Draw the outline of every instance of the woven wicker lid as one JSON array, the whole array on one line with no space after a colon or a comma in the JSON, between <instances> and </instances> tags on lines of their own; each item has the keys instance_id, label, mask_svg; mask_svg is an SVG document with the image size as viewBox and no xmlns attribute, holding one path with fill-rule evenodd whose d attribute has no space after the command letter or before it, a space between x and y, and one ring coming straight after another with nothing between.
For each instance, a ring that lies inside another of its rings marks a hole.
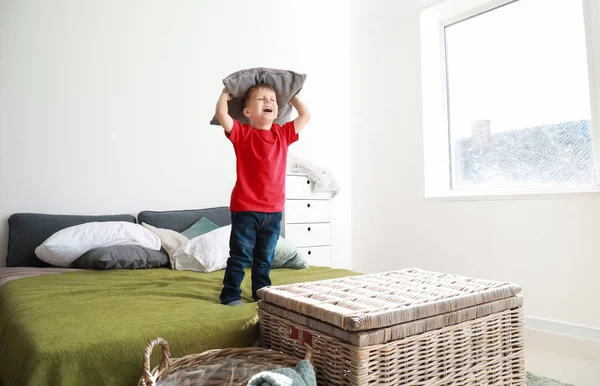
<instances>
[{"instance_id":1,"label":"woven wicker lid","mask_svg":"<svg viewBox=\"0 0 600 386\"><path fill-rule=\"evenodd\" d=\"M514 296L521 291L521 287L511 283L484 280L445 273L430 272L419 269L406 269L320 281L268 287L259 290L258 295L264 301L295 312L318 319L350 331L359 331L385 327L446 313Z\"/></svg>"}]
</instances>

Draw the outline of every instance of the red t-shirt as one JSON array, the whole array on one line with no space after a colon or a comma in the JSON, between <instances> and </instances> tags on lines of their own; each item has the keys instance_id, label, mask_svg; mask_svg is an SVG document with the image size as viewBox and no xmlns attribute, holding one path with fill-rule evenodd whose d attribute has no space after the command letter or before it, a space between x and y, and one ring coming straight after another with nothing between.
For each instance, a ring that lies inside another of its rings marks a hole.
<instances>
[{"instance_id":1,"label":"red t-shirt","mask_svg":"<svg viewBox=\"0 0 600 386\"><path fill-rule=\"evenodd\" d=\"M285 200L285 178L288 146L298 140L293 121L287 123L282 126L273 123L270 130L258 130L247 124L242 125L239 121L235 120L231 133L224 132L233 144L236 155L236 162L237 180L232 192L230 206L230 211L251 211L271 213L283 211Z\"/></svg>"}]
</instances>

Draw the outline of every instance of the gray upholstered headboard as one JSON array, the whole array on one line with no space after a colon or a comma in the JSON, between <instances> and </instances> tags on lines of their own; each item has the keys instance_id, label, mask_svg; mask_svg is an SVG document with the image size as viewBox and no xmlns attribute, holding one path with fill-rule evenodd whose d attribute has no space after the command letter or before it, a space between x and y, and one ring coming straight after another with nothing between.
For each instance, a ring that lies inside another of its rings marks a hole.
<instances>
[{"instance_id":1,"label":"gray upholstered headboard","mask_svg":"<svg viewBox=\"0 0 600 386\"><path fill-rule=\"evenodd\" d=\"M125 221L135 223L136 217L128 214L100 216L72 215L41 214L37 213L15 213L8 218L9 228L8 253L5 264L9 267L52 267L46 263L38 259L34 252L36 248L55 232L68 227L94 221ZM201 218L205 217L220 226L230 225L231 221L229 206L191 210L157 211L143 211L138 214L138 224L144 222L156 227L170 229L180 232L186 229Z\"/></svg>"},{"instance_id":2,"label":"gray upholstered headboard","mask_svg":"<svg viewBox=\"0 0 600 386\"><path fill-rule=\"evenodd\" d=\"M158 211L143 211L138 214L138 224L146 223L155 227L170 229L178 232L182 232L188 228L201 218L204 217L213 222L219 226L225 226L231 224L231 214L228 206L190 210Z\"/></svg>"},{"instance_id":3,"label":"gray upholstered headboard","mask_svg":"<svg viewBox=\"0 0 600 386\"><path fill-rule=\"evenodd\" d=\"M50 267L50 265L38 259L35 253L35 249L49 237L59 230L88 222L123 221L135 223L136 221L135 217L128 214L100 216L74 215L65 215L30 213L15 213L8 218L9 229L8 250L6 261L7 267Z\"/></svg>"}]
</instances>

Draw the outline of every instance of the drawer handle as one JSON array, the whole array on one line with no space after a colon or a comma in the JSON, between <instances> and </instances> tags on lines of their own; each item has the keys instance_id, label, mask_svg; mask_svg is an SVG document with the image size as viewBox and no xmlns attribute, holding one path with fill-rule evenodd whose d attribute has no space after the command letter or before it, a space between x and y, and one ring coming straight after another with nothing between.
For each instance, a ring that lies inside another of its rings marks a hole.
<instances>
[{"instance_id":1,"label":"drawer handle","mask_svg":"<svg viewBox=\"0 0 600 386\"><path fill-rule=\"evenodd\" d=\"M310 180L307 180L306 183L309 184L310 184Z\"/></svg>"},{"instance_id":2,"label":"drawer handle","mask_svg":"<svg viewBox=\"0 0 600 386\"><path fill-rule=\"evenodd\" d=\"M312 252L310 250L307 252L309 256L310 255L311 255Z\"/></svg>"},{"instance_id":3,"label":"drawer handle","mask_svg":"<svg viewBox=\"0 0 600 386\"><path fill-rule=\"evenodd\" d=\"M310 208L311 206L310 202L309 204L308 202L307 207Z\"/></svg>"},{"instance_id":4,"label":"drawer handle","mask_svg":"<svg viewBox=\"0 0 600 386\"><path fill-rule=\"evenodd\" d=\"M308 231L311 231L311 227L308 227Z\"/></svg>"}]
</instances>

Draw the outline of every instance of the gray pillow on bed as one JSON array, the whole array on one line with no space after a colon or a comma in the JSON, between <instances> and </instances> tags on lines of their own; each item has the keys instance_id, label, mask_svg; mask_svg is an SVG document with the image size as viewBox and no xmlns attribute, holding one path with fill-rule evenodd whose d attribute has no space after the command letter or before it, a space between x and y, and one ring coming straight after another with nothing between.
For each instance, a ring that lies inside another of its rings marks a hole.
<instances>
[{"instance_id":1,"label":"gray pillow on bed","mask_svg":"<svg viewBox=\"0 0 600 386\"><path fill-rule=\"evenodd\" d=\"M223 84L234 98L228 102L229 113L231 117L243 123L250 123L243 114L243 99L246 93L251 87L260 83L266 83L272 86L276 93L278 105L278 117L273 121L281 126L291 120L292 107L288 103L302 88L306 79L306 75L287 70L264 68L260 67L258 68L244 69L229 75L223 80ZM213 125L220 125L215 115L210 122Z\"/></svg>"},{"instance_id":2,"label":"gray pillow on bed","mask_svg":"<svg viewBox=\"0 0 600 386\"><path fill-rule=\"evenodd\" d=\"M102 247L93 249L87 252L76 260L70 265L74 268L103 270L116 269L139 269L156 268L168 266L169 262L168 256L163 252L150 249L135 245L116 245L118 246Z\"/></svg>"}]
</instances>

